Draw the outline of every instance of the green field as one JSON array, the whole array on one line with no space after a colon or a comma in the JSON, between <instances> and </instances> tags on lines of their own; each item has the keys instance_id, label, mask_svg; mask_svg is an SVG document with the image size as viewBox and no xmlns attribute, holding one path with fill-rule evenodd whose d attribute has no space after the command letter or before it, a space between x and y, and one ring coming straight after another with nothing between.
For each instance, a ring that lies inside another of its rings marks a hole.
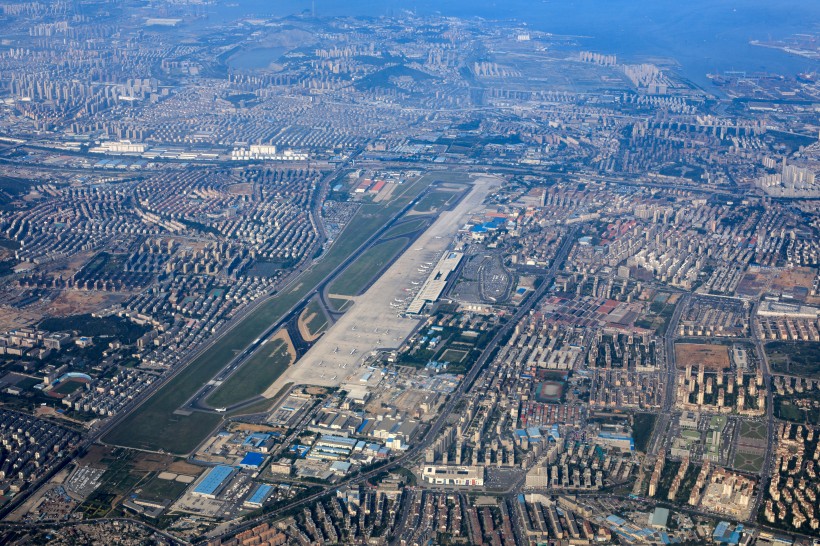
<instances>
[{"instance_id":1,"label":"green field","mask_svg":"<svg viewBox=\"0 0 820 546\"><path fill-rule=\"evenodd\" d=\"M820 393L814 392L799 394L791 396L775 396L774 401L774 415L780 419L801 423L820 424L820 406L817 405L820 400Z\"/></svg>"},{"instance_id":2,"label":"green field","mask_svg":"<svg viewBox=\"0 0 820 546\"><path fill-rule=\"evenodd\" d=\"M431 191L426 195L414 206L413 211L425 213L440 210L446 207L450 202L455 200L460 194L459 192L447 191Z\"/></svg>"},{"instance_id":3,"label":"green field","mask_svg":"<svg viewBox=\"0 0 820 546\"><path fill-rule=\"evenodd\" d=\"M653 431L657 417L655 414L643 413L638 413L634 415L633 426L633 437L637 451L645 452Z\"/></svg>"},{"instance_id":4,"label":"green field","mask_svg":"<svg viewBox=\"0 0 820 546\"><path fill-rule=\"evenodd\" d=\"M328 293L349 296L355 296L362 292L369 284L408 244L408 238L397 238L386 242L381 242L371 247L341 273L330 285L328 289Z\"/></svg>"},{"instance_id":5,"label":"green field","mask_svg":"<svg viewBox=\"0 0 820 546\"><path fill-rule=\"evenodd\" d=\"M325 331L328 321L323 311L314 315L306 324L308 329L312 335L317 335Z\"/></svg>"},{"instance_id":6,"label":"green field","mask_svg":"<svg viewBox=\"0 0 820 546\"><path fill-rule=\"evenodd\" d=\"M767 436L767 428L766 423L753 421L744 421L741 423L740 434L741 437L756 440L765 440Z\"/></svg>"},{"instance_id":7,"label":"green field","mask_svg":"<svg viewBox=\"0 0 820 546\"><path fill-rule=\"evenodd\" d=\"M449 348L438 358L442 361L453 363L460 363L470 353L467 351L463 351Z\"/></svg>"},{"instance_id":8,"label":"green field","mask_svg":"<svg viewBox=\"0 0 820 546\"><path fill-rule=\"evenodd\" d=\"M353 304L352 300L341 298L328 297L328 301L335 311L339 312L343 312L349 308Z\"/></svg>"},{"instance_id":9,"label":"green field","mask_svg":"<svg viewBox=\"0 0 820 546\"><path fill-rule=\"evenodd\" d=\"M226 335L219 340L103 438L103 442L130 447L154 450L162 449L174 453L187 454L221 422L221 416L197 411L188 416L180 416L173 413L204 384L280 317L286 313L346 258L437 178L427 175L405 185L404 191L386 204L362 206L331 248L300 277L298 284L263 303L246 316Z\"/></svg>"},{"instance_id":10,"label":"green field","mask_svg":"<svg viewBox=\"0 0 820 546\"><path fill-rule=\"evenodd\" d=\"M635 323L636 326L643 328L655 330L656 334L660 335L664 335L671 319L677 302L672 304L668 303L670 294L662 292L655 297L648 311L642 315Z\"/></svg>"},{"instance_id":11,"label":"green field","mask_svg":"<svg viewBox=\"0 0 820 546\"><path fill-rule=\"evenodd\" d=\"M175 480L163 480L155 477L150 480L141 486L136 488L134 492L142 498L160 501L165 500L174 501L181 495L190 484L186 484Z\"/></svg>"},{"instance_id":12,"label":"green field","mask_svg":"<svg viewBox=\"0 0 820 546\"><path fill-rule=\"evenodd\" d=\"M115 501L125 495L145 478L146 472L134 469L133 453L122 449L115 449L101 461L106 465L106 469L100 479L100 486L80 505L79 510L85 517L92 518L106 517L112 509Z\"/></svg>"},{"instance_id":13,"label":"green field","mask_svg":"<svg viewBox=\"0 0 820 546\"><path fill-rule=\"evenodd\" d=\"M95 317L89 314L83 314L64 317L58 317L48 318L39 323L38 327L51 332L68 331L77 331L81 336L92 337L113 337L125 344L133 344L150 329L145 326L141 326L127 319L111 315L106 317Z\"/></svg>"},{"instance_id":14,"label":"green field","mask_svg":"<svg viewBox=\"0 0 820 546\"><path fill-rule=\"evenodd\" d=\"M311 300L302 313L301 317L308 317L312 316L305 324L311 336L315 336L321 333L326 329L328 322L327 317L318 299L315 298Z\"/></svg>"},{"instance_id":15,"label":"green field","mask_svg":"<svg viewBox=\"0 0 820 546\"><path fill-rule=\"evenodd\" d=\"M737 450L732 464L733 468L742 471L757 473L760 471L765 459L763 455L756 453L745 452Z\"/></svg>"},{"instance_id":16,"label":"green field","mask_svg":"<svg viewBox=\"0 0 820 546\"><path fill-rule=\"evenodd\" d=\"M221 385L205 400L212 407L226 407L244 401L261 394L286 370L291 363L291 358L284 340L278 339L265 344L227 380Z\"/></svg>"},{"instance_id":17,"label":"green field","mask_svg":"<svg viewBox=\"0 0 820 546\"><path fill-rule=\"evenodd\" d=\"M240 409L227 413L227 416L231 417L239 415L248 415L256 413L261 413L269 411L290 389L293 386L293 382L288 382L280 389L274 397L270 398L261 398L255 403L245 406Z\"/></svg>"},{"instance_id":18,"label":"green field","mask_svg":"<svg viewBox=\"0 0 820 546\"><path fill-rule=\"evenodd\" d=\"M68 395L83 387L85 384L84 382L78 381L69 380L61 382L56 388L52 389L54 393L64 395Z\"/></svg>"},{"instance_id":19,"label":"green field","mask_svg":"<svg viewBox=\"0 0 820 546\"><path fill-rule=\"evenodd\" d=\"M408 220L400 223L392 227L381 237L386 240L391 238L410 234L423 228L428 224L428 220L424 218L415 218L417 219Z\"/></svg>"},{"instance_id":20,"label":"green field","mask_svg":"<svg viewBox=\"0 0 820 546\"><path fill-rule=\"evenodd\" d=\"M765 350L773 371L815 378L820 378L820 342L797 342L775 341L765 344Z\"/></svg>"}]
</instances>

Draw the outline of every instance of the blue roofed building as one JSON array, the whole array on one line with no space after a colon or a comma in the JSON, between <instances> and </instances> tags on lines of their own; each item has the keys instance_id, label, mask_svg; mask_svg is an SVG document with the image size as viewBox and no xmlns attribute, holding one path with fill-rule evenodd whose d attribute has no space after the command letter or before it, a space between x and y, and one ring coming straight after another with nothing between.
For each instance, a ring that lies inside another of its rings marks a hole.
<instances>
[{"instance_id":1,"label":"blue roofed building","mask_svg":"<svg viewBox=\"0 0 820 546\"><path fill-rule=\"evenodd\" d=\"M744 526L740 523L736 528L732 529L730 522L724 521L720 521L713 532L713 537L714 542L721 544L735 545L739 544Z\"/></svg>"},{"instance_id":2,"label":"blue roofed building","mask_svg":"<svg viewBox=\"0 0 820 546\"><path fill-rule=\"evenodd\" d=\"M260 508L270 495L273 490L273 486L266 484L260 484L256 489L244 503L246 505L253 508Z\"/></svg>"},{"instance_id":3,"label":"blue roofed building","mask_svg":"<svg viewBox=\"0 0 820 546\"><path fill-rule=\"evenodd\" d=\"M634 441L631 435L624 433L601 431L598 435L596 439L599 444L608 446L618 448L624 451L634 451L635 449Z\"/></svg>"},{"instance_id":4,"label":"blue roofed building","mask_svg":"<svg viewBox=\"0 0 820 546\"><path fill-rule=\"evenodd\" d=\"M249 446L258 447L265 443L268 439L272 438L270 434L257 432L249 435L244 439L243 445Z\"/></svg>"},{"instance_id":5,"label":"blue roofed building","mask_svg":"<svg viewBox=\"0 0 820 546\"><path fill-rule=\"evenodd\" d=\"M252 452L248 452L239 463L240 467L248 469L258 469L264 463L265 457L262 453Z\"/></svg>"},{"instance_id":6,"label":"blue roofed building","mask_svg":"<svg viewBox=\"0 0 820 546\"><path fill-rule=\"evenodd\" d=\"M537 427L527 427L526 431L530 441L536 442L541 440L542 436L540 429Z\"/></svg>"},{"instance_id":7,"label":"blue roofed building","mask_svg":"<svg viewBox=\"0 0 820 546\"><path fill-rule=\"evenodd\" d=\"M209 498L215 498L230 480L236 471L233 467L224 465L219 465L209 470L193 491L193 494Z\"/></svg>"}]
</instances>

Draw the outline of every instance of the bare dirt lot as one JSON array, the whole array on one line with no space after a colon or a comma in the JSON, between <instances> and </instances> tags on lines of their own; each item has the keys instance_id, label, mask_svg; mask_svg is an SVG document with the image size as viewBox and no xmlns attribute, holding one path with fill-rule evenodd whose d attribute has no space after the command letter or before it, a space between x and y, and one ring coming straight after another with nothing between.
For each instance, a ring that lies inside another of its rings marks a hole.
<instances>
[{"instance_id":1,"label":"bare dirt lot","mask_svg":"<svg viewBox=\"0 0 820 546\"><path fill-rule=\"evenodd\" d=\"M730 369L730 364L728 347L722 345L694 344L685 343L675 345L677 367L683 369L690 365L697 369L701 363L705 369L709 370Z\"/></svg>"},{"instance_id":2,"label":"bare dirt lot","mask_svg":"<svg viewBox=\"0 0 820 546\"><path fill-rule=\"evenodd\" d=\"M54 300L49 304L49 314L52 316L66 316L91 313L111 306L128 298L128 294L111 294L102 292L90 291L68 290L63 292Z\"/></svg>"},{"instance_id":3,"label":"bare dirt lot","mask_svg":"<svg viewBox=\"0 0 820 546\"><path fill-rule=\"evenodd\" d=\"M805 267L790 269L785 269L779 272L772 282L772 289L777 292L794 293L796 287L801 289L802 293L807 295L806 302L810 304L816 304L820 301L820 297L813 297L809 295L811 291L816 272L813 268ZM795 293L794 295L800 298L801 294Z\"/></svg>"},{"instance_id":4,"label":"bare dirt lot","mask_svg":"<svg viewBox=\"0 0 820 546\"><path fill-rule=\"evenodd\" d=\"M184 461L174 461L167 467L167 471L178 474L181 474L193 476L197 476L203 471L202 467L191 464Z\"/></svg>"},{"instance_id":5,"label":"bare dirt lot","mask_svg":"<svg viewBox=\"0 0 820 546\"><path fill-rule=\"evenodd\" d=\"M92 445L88 450L85 456L80 460L80 464L97 468L105 468L105 466L102 462L102 460L111 449L100 445Z\"/></svg>"}]
</instances>

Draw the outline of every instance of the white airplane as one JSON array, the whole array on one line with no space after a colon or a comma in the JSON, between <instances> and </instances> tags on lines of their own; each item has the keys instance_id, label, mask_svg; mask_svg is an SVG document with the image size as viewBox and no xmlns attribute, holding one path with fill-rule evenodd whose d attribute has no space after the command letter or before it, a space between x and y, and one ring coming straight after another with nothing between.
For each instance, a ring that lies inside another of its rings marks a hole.
<instances>
[{"instance_id":1,"label":"white airplane","mask_svg":"<svg viewBox=\"0 0 820 546\"><path fill-rule=\"evenodd\" d=\"M355 348L351 350L350 355L352 355L356 353L356 348Z\"/></svg>"},{"instance_id":2,"label":"white airplane","mask_svg":"<svg viewBox=\"0 0 820 546\"><path fill-rule=\"evenodd\" d=\"M334 350L333 352L336 353L338 353L339 349L338 345Z\"/></svg>"}]
</instances>

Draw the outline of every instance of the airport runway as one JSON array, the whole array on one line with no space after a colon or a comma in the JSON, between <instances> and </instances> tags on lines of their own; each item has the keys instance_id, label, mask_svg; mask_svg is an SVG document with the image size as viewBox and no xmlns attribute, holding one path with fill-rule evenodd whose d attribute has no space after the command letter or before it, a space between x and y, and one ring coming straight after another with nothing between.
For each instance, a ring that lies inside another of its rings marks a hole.
<instances>
[{"instance_id":1,"label":"airport runway","mask_svg":"<svg viewBox=\"0 0 820 546\"><path fill-rule=\"evenodd\" d=\"M480 208L486 196L501 183L501 179L481 174L474 182L470 191L453 210L441 213L437 219L392 265L364 294L354 298L354 305L309 349L307 353L266 391L265 396L274 396L285 383L337 386L347 383L368 384L361 379L369 372L364 360L375 350L398 348L422 321L416 318L407 318L400 316L430 272L428 264L434 264L449 247L453 238L472 212ZM374 374L370 381L374 383L378 380L378 374Z\"/></svg>"}]
</instances>

